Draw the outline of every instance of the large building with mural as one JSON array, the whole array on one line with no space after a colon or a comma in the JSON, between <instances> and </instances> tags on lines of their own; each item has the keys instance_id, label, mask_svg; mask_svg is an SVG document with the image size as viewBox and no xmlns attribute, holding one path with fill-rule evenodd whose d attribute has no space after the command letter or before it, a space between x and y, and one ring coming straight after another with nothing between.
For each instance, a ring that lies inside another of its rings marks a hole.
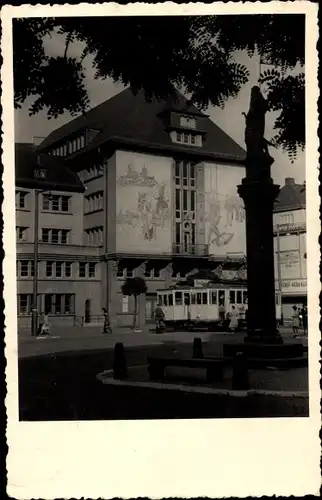
<instances>
[{"instance_id":1,"label":"large building with mural","mask_svg":"<svg viewBox=\"0 0 322 500\"><path fill-rule=\"evenodd\" d=\"M71 196L68 211L64 193L58 192L61 200L54 209L44 195L41 207L42 262L56 262L63 260L71 263L73 274L64 278L46 276L47 263L42 264L43 288L50 282L50 292L60 294L69 280L72 307L62 312L89 322L102 313L102 307L108 307L113 324L126 325L132 323L133 305L131 298L121 296L121 287L126 277L145 276L148 292L139 302L139 320L141 324L151 321L156 303L156 290L174 283L194 270L203 269L213 270L229 256L230 260L238 262L245 254L245 214L242 201L237 194L237 186L245 174L245 152L206 115L188 103L180 93L174 99L146 101L142 92L134 97L130 90L126 90L51 133L37 148L38 152L60 157L76 172L86 188L85 193ZM55 227L61 218L61 231L68 230L68 238L58 236L60 247L47 248L48 243L55 243L49 220L50 212L55 212ZM61 313L52 306L51 313L57 317ZM27 221L23 227L28 227L31 223ZM32 242L32 232L27 244Z\"/></svg>"}]
</instances>

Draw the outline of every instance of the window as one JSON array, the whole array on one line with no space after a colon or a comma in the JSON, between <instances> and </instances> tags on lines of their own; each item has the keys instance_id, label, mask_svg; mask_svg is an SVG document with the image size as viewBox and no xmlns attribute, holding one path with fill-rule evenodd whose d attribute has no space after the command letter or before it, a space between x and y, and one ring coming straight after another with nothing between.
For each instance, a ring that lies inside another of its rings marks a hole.
<instances>
[{"instance_id":1,"label":"window","mask_svg":"<svg viewBox=\"0 0 322 500\"><path fill-rule=\"evenodd\" d=\"M62 277L62 269L63 263L61 262L56 262L55 267L56 268L55 271L55 276L58 277Z\"/></svg>"},{"instance_id":2,"label":"window","mask_svg":"<svg viewBox=\"0 0 322 500\"><path fill-rule=\"evenodd\" d=\"M23 191L16 191L16 208L20 209L25 208L26 208L26 197L28 193L29 192Z\"/></svg>"},{"instance_id":3,"label":"window","mask_svg":"<svg viewBox=\"0 0 322 500\"><path fill-rule=\"evenodd\" d=\"M129 297L127 296L122 296L121 301L121 309L122 313L128 313L129 309L128 303L129 301Z\"/></svg>"},{"instance_id":4,"label":"window","mask_svg":"<svg viewBox=\"0 0 322 500\"><path fill-rule=\"evenodd\" d=\"M231 304L235 304L235 290L230 290L229 295L229 299Z\"/></svg>"},{"instance_id":5,"label":"window","mask_svg":"<svg viewBox=\"0 0 322 500\"><path fill-rule=\"evenodd\" d=\"M186 133L188 132L179 133L181 132L171 133L172 141L177 143L181 143L185 145L190 145L202 147L202 138L201 134L193 133Z\"/></svg>"},{"instance_id":6,"label":"window","mask_svg":"<svg viewBox=\"0 0 322 500\"><path fill-rule=\"evenodd\" d=\"M29 261L20 261L20 276L23 277L28 277L29 275Z\"/></svg>"},{"instance_id":7,"label":"window","mask_svg":"<svg viewBox=\"0 0 322 500\"><path fill-rule=\"evenodd\" d=\"M59 243L59 230L57 229L52 229L51 234L51 243Z\"/></svg>"},{"instance_id":8,"label":"window","mask_svg":"<svg viewBox=\"0 0 322 500\"><path fill-rule=\"evenodd\" d=\"M130 278L133 277L134 273L134 270L132 269L127 268L126 271L126 277Z\"/></svg>"},{"instance_id":9,"label":"window","mask_svg":"<svg viewBox=\"0 0 322 500\"><path fill-rule=\"evenodd\" d=\"M34 275L34 261L22 260L21 261L17 261L16 266L17 277L21 278L26 277L33 277Z\"/></svg>"},{"instance_id":10,"label":"window","mask_svg":"<svg viewBox=\"0 0 322 500\"><path fill-rule=\"evenodd\" d=\"M16 235L17 241L26 241L27 237L27 232L28 228L26 227L16 227Z\"/></svg>"},{"instance_id":11,"label":"window","mask_svg":"<svg viewBox=\"0 0 322 500\"><path fill-rule=\"evenodd\" d=\"M65 265L65 277L71 277L71 268L72 264L70 262L66 262Z\"/></svg>"},{"instance_id":12,"label":"window","mask_svg":"<svg viewBox=\"0 0 322 500\"><path fill-rule=\"evenodd\" d=\"M243 293L243 303L246 304L247 304L248 300L248 295L246 290L244 290Z\"/></svg>"},{"instance_id":13,"label":"window","mask_svg":"<svg viewBox=\"0 0 322 500\"><path fill-rule=\"evenodd\" d=\"M30 314L31 313L32 303L32 295L30 294L18 294L17 306L18 308L18 315Z\"/></svg>"},{"instance_id":14,"label":"window","mask_svg":"<svg viewBox=\"0 0 322 500\"><path fill-rule=\"evenodd\" d=\"M160 278L160 271L161 270L157 269L152 270L154 271L154 278Z\"/></svg>"},{"instance_id":15,"label":"window","mask_svg":"<svg viewBox=\"0 0 322 500\"><path fill-rule=\"evenodd\" d=\"M88 274L90 278L93 277L95 277L96 269L96 263L91 263L91 261L88 265Z\"/></svg>"},{"instance_id":16,"label":"window","mask_svg":"<svg viewBox=\"0 0 322 500\"><path fill-rule=\"evenodd\" d=\"M207 292L203 292L202 295L202 303L205 305L207 305L208 301L208 296Z\"/></svg>"},{"instance_id":17,"label":"window","mask_svg":"<svg viewBox=\"0 0 322 500\"><path fill-rule=\"evenodd\" d=\"M216 303L217 305L217 291L211 291L211 304L215 305Z\"/></svg>"},{"instance_id":18,"label":"window","mask_svg":"<svg viewBox=\"0 0 322 500\"><path fill-rule=\"evenodd\" d=\"M196 198L195 175L195 164L184 161L177 161L175 167L176 177L175 175L176 185L175 198L176 236L175 234L176 252L195 253L196 215Z\"/></svg>"},{"instance_id":19,"label":"window","mask_svg":"<svg viewBox=\"0 0 322 500\"><path fill-rule=\"evenodd\" d=\"M66 229L50 229L44 228L46 229L42 229L42 242L44 243L61 244L67 244L68 242L68 236L70 231Z\"/></svg>"},{"instance_id":20,"label":"window","mask_svg":"<svg viewBox=\"0 0 322 500\"><path fill-rule=\"evenodd\" d=\"M175 305L182 305L183 301L182 296L182 292L175 292Z\"/></svg>"},{"instance_id":21,"label":"window","mask_svg":"<svg viewBox=\"0 0 322 500\"><path fill-rule=\"evenodd\" d=\"M43 210L57 211L62 212L68 212L69 210L69 205L70 197L68 196L45 194L43 196Z\"/></svg>"},{"instance_id":22,"label":"window","mask_svg":"<svg viewBox=\"0 0 322 500\"><path fill-rule=\"evenodd\" d=\"M101 227L96 227L89 229L86 230L86 244L90 246L102 246L103 244L103 226L99 226Z\"/></svg>"},{"instance_id":23,"label":"window","mask_svg":"<svg viewBox=\"0 0 322 500\"><path fill-rule=\"evenodd\" d=\"M47 261L46 264L46 277L51 277L53 276L53 272L54 262L50 261Z\"/></svg>"},{"instance_id":24,"label":"window","mask_svg":"<svg viewBox=\"0 0 322 500\"><path fill-rule=\"evenodd\" d=\"M238 304L242 304L242 292L243 291L239 290L237 291L236 292L236 303Z\"/></svg>"},{"instance_id":25,"label":"window","mask_svg":"<svg viewBox=\"0 0 322 500\"><path fill-rule=\"evenodd\" d=\"M168 297L168 300L169 306L173 306L173 295L171 292Z\"/></svg>"},{"instance_id":26,"label":"window","mask_svg":"<svg viewBox=\"0 0 322 500\"><path fill-rule=\"evenodd\" d=\"M81 277L85 278L86 276L86 263L82 262L80 262L79 265L79 277Z\"/></svg>"},{"instance_id":27,"label":"window","mask_svg":"<svg viewBox=\"0 0 322 500\"><path fill-rule=\"evenodd\" d=\"M202 295L199 291L196 295L197 299L197 304L200 305L202 304Z\"/></svg>"},{"instance_id":28,"label":"window","mask_svg":"<svg viewBox=\"0 0 322 500\"><path fill-rule=\"evenodd\" d=\"M42 242L49 242L50 232L50 230L48 229L42 229Z\"/></svg>"},{"instance_id":29,"label":"window","mask_svg":"<svg viewBox=\"0 0 322 500\"><path fill-rule=\"evenodd\" d=\"M62 230L61 231L61 243L63 244L67 244L68 242L68 237L69 231L65 229L64 229Z\"/></svg>"},{"instance_id":30,"label":"window","mask_svg":"<svg viewBox=\"0 0 322 500\"><path fill-rule=\"evenodd\" d=\"M168 298L167 294L164 294L164 306L167 306L168 304Z\"/></svg>"},{"instance_id":31,"label":"window","mask_svg":"<svg viewBox=\"0 0 322 500\"><path fill-rule=\"evenodd\" d=\"M45 294L45 313L48 314L58 315L65 314L74 314L74 298L75 298L74 294Z\"/></svg>"},{"instance_id":32,"label":"window","mask_svg":"<svg viewBox=\"0 0 322 500\"><path fill-rule=\"evenodd\" d=\"M196 294L192 292L191 297L191 304L194 304L192 305L196 304Z\"/></svg>"},{"instance_id":33,"label":"window","mask_svg":"<svg viewBox=\"0 0 322 500\"><path fill-rule=\"evenodd\" d=\"M184 305L190 305L190 294L188 293L184 293Z\"/></svg>"},{"instance_id":34,"label":"window","mask_svg":"<svg viewBox=\"0 0 322 500\"><path fill-rule=\"evenodd\" d=\"M118 265L117 273L117 277L122 278L124 278L124 271L125 271L123 267L119 266Z\"/></svg>"},{"instance_id":35,"label":"window","mask_svg":"<svg viewBox=\"0 0 322 500\"><path fill-rule=\"evenodd\" d=\"M219 293L219 305L224 304L225 300L225 292L224 290L220 290Z\"/></svg>"},{"instance_id":36,"label":"window","mask_svg":"<svg viewBox=\"0 0 322 500\"><path fill-rule=\"evenodd\" d=\"M104 192L102 191L98 191L100 192L93 193L85 197L85 213L89 213L89 212L101 210L104 208L103 198Z\"/></svg>"}]
</instances>

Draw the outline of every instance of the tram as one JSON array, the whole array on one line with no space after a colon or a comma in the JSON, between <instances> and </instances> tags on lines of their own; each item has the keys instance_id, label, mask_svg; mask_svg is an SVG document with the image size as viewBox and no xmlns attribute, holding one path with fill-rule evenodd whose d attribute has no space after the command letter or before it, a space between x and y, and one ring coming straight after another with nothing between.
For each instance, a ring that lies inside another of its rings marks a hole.
<instances>
[{"instance_id":1,"label":"tram","mask_svg":"<svg viewBox=\"0 0 322 500\"><path fill-rule=\"evenodd\" d=\"M208 284L196 288L186 285L161 290L157 290L157 297L159 306L161 306L165 316L164 320L165 326L178 329L197 326L195 325L211 328L215 328L221 325L227 327L229 322L229 314L234 306L239 314L239 327L242 328L246 326L245 315L248 307L247 300L247 289L244 284L240 284L234 283L233 285L217 284ZM277 321L281 321L281 294L276 291L276 317Z\"/></svg>"}]
</instances>

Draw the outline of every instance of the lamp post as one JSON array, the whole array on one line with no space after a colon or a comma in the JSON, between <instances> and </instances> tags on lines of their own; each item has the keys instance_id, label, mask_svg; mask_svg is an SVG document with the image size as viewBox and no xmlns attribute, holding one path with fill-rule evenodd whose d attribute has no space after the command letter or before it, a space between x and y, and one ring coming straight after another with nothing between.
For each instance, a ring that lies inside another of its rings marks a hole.
<instances>
[{"instance_id":1,"label":"lamp post","mask_svg":"<svg viewBox=\"0 0 322 500\"><path fill-rule=\"evenodd\" d=\"M35 196L34 219L34 246L33 261L34 265L33 288L32 316L31 329L31 336L37 336L38 322L38 306L37 302L38 288L38 247L39 215L39 197L40 191L35 189Z\"/></svg>"}]
</instances>

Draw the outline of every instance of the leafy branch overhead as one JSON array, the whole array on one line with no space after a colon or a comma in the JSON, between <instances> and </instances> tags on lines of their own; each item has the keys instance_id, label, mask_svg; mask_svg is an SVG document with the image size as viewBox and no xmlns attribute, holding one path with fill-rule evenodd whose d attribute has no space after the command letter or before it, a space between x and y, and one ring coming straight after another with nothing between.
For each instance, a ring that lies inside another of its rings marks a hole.
<instances>
[{"instance_id":1,"label":"leafy branch overhead","mask_svg":"<svg viewBox=\"0 0 322 500\"><path fill-rule=\"evenodd\" d=\"M55 118L67 111L73 116L88 110L90 103L85 83L84 62L90 55L97 79L110 78L132 88L133 93L143 89L148 100L154 97L165 98L173 94L174 88L179 88L192 97L191 101L202 109L210 105L223 107L229 98L236 97L249 78L249 69L236 61L236 51L245 50L251 56L257 51L263 60L267 60L279 69L261 76L261 82L266 84L269 109L279 112L275 125L275 144L281 146L293 157L299 148L303 148L305 139L305 127L304 72L291 75L289 70L304 66L305 34L304 15L277 15L140 17L58 18L17 18L13 24L14 90L15 107L20 108L27 98L33 98L29 110L31 115L45 109L49 118ZM64 52L54 57L46 54L43 40L54 32L65 36L66 43ZM80 42L85 49L79 59L70 56L70 48L74 42Z\"/></svg>"}]
</instances>

